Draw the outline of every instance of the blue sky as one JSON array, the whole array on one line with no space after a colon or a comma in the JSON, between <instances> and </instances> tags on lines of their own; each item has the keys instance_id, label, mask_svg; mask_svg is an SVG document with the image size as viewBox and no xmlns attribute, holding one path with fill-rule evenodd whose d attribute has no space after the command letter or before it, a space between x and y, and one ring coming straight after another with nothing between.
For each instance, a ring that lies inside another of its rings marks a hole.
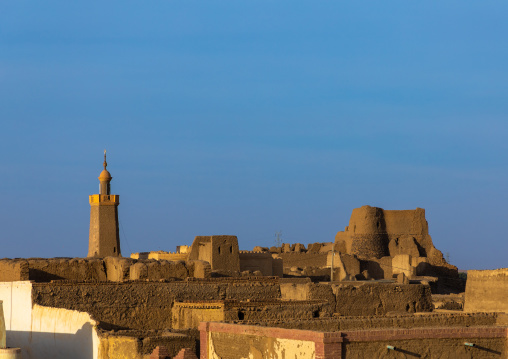
<instances>
[{"instance_id":1,"label":"blue sky","mask_svg":"<svg viewBox=\"0 0 508 359\"><path fill-rule=\"evenodd\" d=\"M237 234L242 249L273 245L275 232L281 230L283 241L306 243L331 241L348 223L352 209L366 204L391 209L425 208L433 243L461 269L506 268L507 235L504 227L507 215L508 49L506 45L508 5L503 1L393 2L358 1L353 3L302 1L198 1L110 2L18 1L0 3L0 174L2 178L0 218L3 257L86 256L88 242L89 194L97 193L103 148L108 148L108 168L113 175L112 192L121 195L120 212L122 253L155 250L175 250L176 245L191 243L195 235Z\"/></svg>"}]
</instances>

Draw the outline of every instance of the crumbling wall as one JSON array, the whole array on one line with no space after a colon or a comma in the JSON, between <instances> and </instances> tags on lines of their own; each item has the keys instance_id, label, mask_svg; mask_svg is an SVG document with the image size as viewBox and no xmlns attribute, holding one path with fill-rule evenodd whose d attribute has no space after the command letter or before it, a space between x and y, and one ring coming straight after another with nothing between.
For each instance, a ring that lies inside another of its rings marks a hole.
<instances>
[{"instance_id":1,"label":"crumbling wall","mask_svg":"<svg viewBox=\"0 0 508 359\"><path fill-rule=\"evenodd\" d=\"M189 272L187 266L185 262L179 261L154 260L152 261L141 261L137 263L138 268L146 268L146 270L140 269L137 276L133 273L130 277L131 280L162 280L171 278L182 279L189 277Z\"/></svg>"},{"instance_id":2,"label":"crumbling wall","mask_svg":"<svg viewBox=\"0 0 508 359\"><path fill-rule=\"evenodd\" d=\"M306 312L319 317L332 316L334 312L343 315L381 315L390 312L412 312L433 310L429 286L359 282L345 282L338 285L291 280L279 280L272 277L244 278L232 278L188 279L184 281L162 282L120 282L74 283L61 282L45 283L34 283L32 296L33 302L41 305L88 312L106 328L117 329L157 329L172 328L171 310L175 301L196 301L235 300L239 302L278 302L282 299L293 300L318 301L320 306ZM285 307L292 308L287 303L284 308L278 308L274 305L264 309L254 306L244 312L242 320L255 320L267 315L278 315L282 318Z\"/></svg>"},{"instance_id":3,"label":"crumbling wall","mask_svg":"<svg viewBox=\"0 0 508 359\"><path fill-rule=\"evenodd\" d=\"M255 324L263 326L276 327L292 329L324 331L328 332L371 329L398 328L403 329L437 327L439 328L454 327L481 327L506 325L506 317L500 318L499 313L427 313L420 315L416 315L407 313L385 316L337 316L326 318L315 318L307 320L293 320L287 319L283 321L260 321Z\"/></svg>"},{"instance_id":4,"label":"crumbling wall","mask_svg":"<svg viewBox=\"0 0 508 359\"><path fill-rule=\"evenodd\" d=\"M103 259L95 258L53 258L49 259L35 258L27 258L29 269L29 279L38 282L47 282L53 280L90 281L106 281L107 277L106 270Z\"/></svg>"},{"instance_id":5,"label":"crumbling wall","mask_svg":"<svg viewBox=\"0 0 508 359\"><path fill-rule=\"evenodd\" d=\"M344 231L338 232L335 239L335 247L342 252L358 255L361 259L380 258L388 255L393 256L399 254L408 254L414 256L427 257L432 265L446 265L441 252L436 249L428 232L428 224L425 218L425 210L419 207L414 210L385 210L375 207L364 206L353 209L349 224Z\"/></svg>"},{"instance_id":6,"label":"crumbling wall","mask_svg":"<svg viewBox=\"0 0 508 359\"><path fill-rule=\"evenodd\" d=\"M107 280L115 282L121 282L125 280L129 280L130 268L136 261L129 258L117 257L105 257L104 260L104 264L106 268L106 272Z\"/></svg>"},{"instance_id":7,"label":"crumbling wall","mask_svg":"<svg viewBox=\"0 0 508 359\"><path fill-rule=\"evenodd\" d=\"M172 328L172 306L175 301L212 300L220 300L233 299L246 301L251 300L274 300L280 298L280 292L277 280L273 278L257 280L239 278L225 280L211 279L168 282L78 283L34 283L32 295L33 302L41 305L82 311L90 313L105 329L165 329Z\"/></svg>"},{"instance_id":8,"label":"crumbling wall","mask_svg":"<svg viewBox=\"0 0 508 359\"><path fill-rule=\"evenodd\" d=\"M184 261L148 260L137 260L130 258L112 257L104 258L58 258L0 259L0 281L8 281L31 280L37 282L48 282L58 280L81 282L101 282L105 281L120 282L130 280L161 280L173 278L178 279L185 279L189 277L204 278L210 277L210 264L200 261Z\"/></svg>"},{"instance_id":9,"label":"crumbling wall","mask_svg":"<svg viewBox=\"0 0 508 359\"><path fill-rule=\"evenodd\" d=\"M508 268L503 268L494 270L468 270L465 294L464 311L469 312L508 312Z\"/></svg>"},{"instance_id":10,"label":"crumbling wall","mask_svg":"<svg viewBox=\"0 0 508 359\"><path fill-rule=\"evenodd\" d=\"M404 313L425 312L431 312L433 308L430 287L426 285L412 284L379 283L363 282L340 282L339 284L317 283L284 280L281 284L281 298L289 300L316 300L328 303L330 307L322 307L320 317L330 316L334 313L350 316L383 315L390 312Z\"/></svg>"},{"instance_id":11,"label":"crumbling wall","mask_svg":"<svg viewBox=\"0 0 508 359\"><path fill-rule=\"evenodd\" d=\"M100 322L100 326L106 329L158 329L171 328L171 307L174 296L166 292L175 288L169 283L152 283L144 283L140 286L134 283L128 284L112 283L78 284L34 283L32 296L34 303L46 306L57 307L87 312ZM202 291L206 293L206 288Z\"/></svg>"},{"instance_id":12,"label":"crumbling wall","mask_svg":"<svg viewBox=\"0 0 508 359\"><path fill-rule=\"evenodd\" d=\"M356 278L361 273L360 268L360 262L355 256L342 253L338 252L329 252L327 256L327 266L334 268L334 281L351 280Z\"/></svg>"},{"instance_id":13,"label":"crumbling wall","mask_svg":"<svg viewBox=\"0 0 508 359\"><path fill-rule=\"evenodd\" d=\"M434 247L431 237L428 232L428 224L425 218L425 210L419 207L414 210L385 210L376 207L365 206L353 209L349 224L344 230L337 233L335 240L335 250L345 253L356 255L361 261L362 273L365 278L388 279L399 273L403 273L410 278L417 276L434 276L440 278L440 283L437 290L443 293L463 291L463 285L458 281L458 271L456 267L446 263L441 252Z\"/></svg>"}]
</instances>

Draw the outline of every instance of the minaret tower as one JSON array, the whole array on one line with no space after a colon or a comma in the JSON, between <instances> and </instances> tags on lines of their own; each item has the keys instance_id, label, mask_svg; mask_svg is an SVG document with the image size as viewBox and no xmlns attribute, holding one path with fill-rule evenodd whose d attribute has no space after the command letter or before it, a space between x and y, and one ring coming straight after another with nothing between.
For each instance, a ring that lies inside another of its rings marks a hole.
<instances>
[{"instance_id":1,"label":"minaret tower","mask_svg":"<svg viewBox=\"0 0 508 359\"><path fill-rule=\"evenodd\" d=\"M110 195L110 182L112 178L110 174L107 170L106 153L106 149L104 152L104 169L98 178L100 182L100 189L99 194L90 195L89 200L91 207L88 257L121 256L119 235L118 218L119 195Z\"/></svg>"}]
</instances>

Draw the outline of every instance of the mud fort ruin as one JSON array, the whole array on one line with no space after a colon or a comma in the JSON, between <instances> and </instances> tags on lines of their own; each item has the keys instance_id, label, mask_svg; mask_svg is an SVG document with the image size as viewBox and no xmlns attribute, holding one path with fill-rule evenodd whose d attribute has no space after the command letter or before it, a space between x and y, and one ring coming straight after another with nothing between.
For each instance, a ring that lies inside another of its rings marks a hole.
<instances>
[{"instance_id":1,"label":"mud fort ruin","mask_svg":"<svg viewBox=\"0 0 508 359\"><path fill-rule=\"evenodd\" d=\"M82 258L21 258L0 260L0 299L3 305L3 314L0 318L0 358L129 359L236 359L426 358L508 358L508 269L468 272L466 282L435 246L429 233L424 209L394 210L365 206L353 209L348 225L326 243L287 243L269 248L256 246L250 250L240 250L235 235L200 235L177 247L175 252L143 252L122 256L118 224L119 195L111 194L111 177L104 155L104 169L99 175L100 193L90 195L90 225L88 255Z\"/></svg>"}]
</instances>

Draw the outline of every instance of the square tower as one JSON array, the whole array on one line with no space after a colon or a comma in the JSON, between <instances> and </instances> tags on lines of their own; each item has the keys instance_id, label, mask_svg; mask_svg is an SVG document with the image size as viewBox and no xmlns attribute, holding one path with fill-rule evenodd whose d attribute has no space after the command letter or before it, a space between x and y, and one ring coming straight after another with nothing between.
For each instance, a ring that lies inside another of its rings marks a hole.
<instances>
[{"instance_id":1,"label":"square tower","mask_svg":"<svg viewBox=\"0 0 508 359\"><path fill-rule=\"evenodd\" d=\"M118 220L118 215L119 195L110 195L110 182L112 178L110 174L107 170L106 151L104 153L104 169L99 176L100 186L100 194L89 195L89 202L91 206L88 257L121 256Z\"/></svg>"}]
</instances>

